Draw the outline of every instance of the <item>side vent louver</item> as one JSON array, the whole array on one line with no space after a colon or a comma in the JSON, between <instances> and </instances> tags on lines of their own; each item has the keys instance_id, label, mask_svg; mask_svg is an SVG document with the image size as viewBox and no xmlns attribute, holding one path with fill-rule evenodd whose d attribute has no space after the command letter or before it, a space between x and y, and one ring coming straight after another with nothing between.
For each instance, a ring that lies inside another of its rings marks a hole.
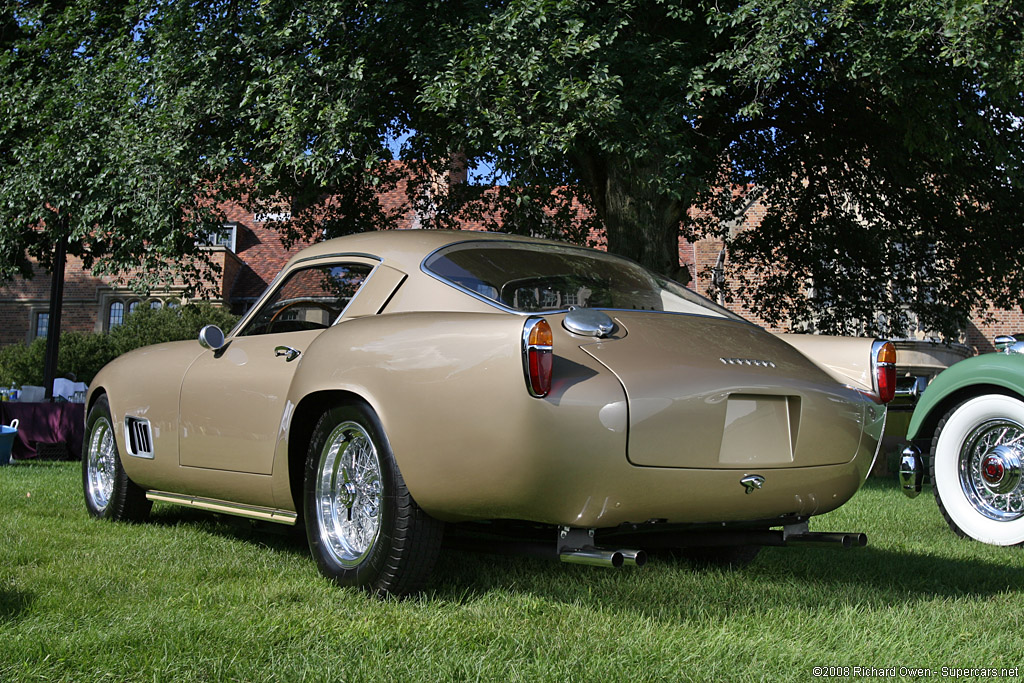
<instances>
[{"instance_id":1,"label":"side vent louver","mask_svg":"<svg viewBox=\"0 0 1024 683\"><path fill-rule=\"evenodd\" d=\"M152 434L150 422L146 419L129 416L125 418L125 439L129 456L148 458L154 458Z\"/></svg>"}]
</instances>

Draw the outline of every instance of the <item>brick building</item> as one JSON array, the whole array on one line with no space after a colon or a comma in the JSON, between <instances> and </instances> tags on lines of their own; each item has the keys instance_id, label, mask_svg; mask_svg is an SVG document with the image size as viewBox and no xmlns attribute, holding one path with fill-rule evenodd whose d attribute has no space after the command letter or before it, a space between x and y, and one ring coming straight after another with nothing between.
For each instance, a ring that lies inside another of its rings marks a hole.
<instances>
[{"instance_id":1,"label":"brick building","mask_svg":"<svg viewBox=\"0 0 1024 683\"><path fill-rule=\"evenodd\" d=\"M243 309L258 297L288 256L272 223L266 220L256 221L252 213L237 206L228 206L224 234L208 247L211 260L222 269L218 281L211 284L207 298L218 304L235 309ZM80 258L70 255L66 261L64 293L61 327L63 331L103 332L122 322L125 316L140 306L158 307L179 305L185 287L181 282L173 283L165 289L142 296L123 286L118 285L113 278L95 276L85 269ZM51 279L47 272L37 267L32 279L17 278L0 287L0 345L31 341L50 332L48 314Z\"/></svg>"},{"instance_id":2,"label":"brick building","mask_svg":"<svg viewBox=\"0 0 1024 683\"><path fill-rule=\"evenodd\" d=\"M287 217L286 212L255 214L236 203L225 203L224 231L206 247L213 263L220 267L220 276L209 287L204 299L225 307L237 314L247 311L266 288L294 252L302 248L302 244L286 249L276 224ZM158 307L180 305L185 285L179 281L165 289L142 296L115 282L113 278L95 276L85 269L80 258L70 255L66 261L64 293L61 325L62 331L104 332L123 321L125 316L140 306ZM31 341L49 333L48 313L51 281L49 274L37 266L33 279L17 279L0 286L0 345ZM378 196L384 211L399 214L402 227L418 227L419 218L406 200L404 185Z\"/></svg>"},{"instance_id":3,"label":"brick building","mask_svg":"<svg viewBox=\"0 0 1024 683\"><path fill-rule=\"evenodd\" d=\"M208 247L213 261L221 267L221 273L206 298L239 314L248 310L273 279L287 260L301 245L286 249L275 226L284 214L256 215L237 204L226 204L224 232ZM86 271L77 257L68 257L66 269L62 331L103 332L118 324L136 307L176 305L182 300L183 285L178 284L146 296L141 296L105 277L97 277ZM0 287L0 345L30 341L48 333L49 275L40 269L32 280L17 279ZM1024 312L991 309L974 315L962 341L976 352L992 351L995 336L1024 330ZM691 243L681 239L679 249L680 263L688 268L693 278L689 286L706 295L711 285L709 276L723 257L722 241L711 239ZM418 228L422 219L410 205L402 184L378 197L382 208L400 217L399 228ZM733 230L757 229L764 214L764 207L754 202ZM765 324L738 302L729 308L773 331L787 331L782 326ZM481 229L481 222L461 224L463 229ZM450 179L453 183L465 181L464 174ZM595 243L603 242L600 235L592 234Z\"/></svg>"}]
</instances>

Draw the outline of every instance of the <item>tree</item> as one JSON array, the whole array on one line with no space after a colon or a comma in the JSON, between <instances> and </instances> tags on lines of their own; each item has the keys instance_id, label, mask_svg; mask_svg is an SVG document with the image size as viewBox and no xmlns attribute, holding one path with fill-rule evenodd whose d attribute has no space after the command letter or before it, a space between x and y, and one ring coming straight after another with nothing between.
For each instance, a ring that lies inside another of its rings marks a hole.
<instances>
[{"instance_id":1,"label":"tree","mask_svg":"<svg viewBox=\"0 0 1024 683\"><path fill-rule=\"evenodd\" d=\"M50 268L55 244L67 238L69 254L77 255L98 274L130 275L131 284L142 290L182 277L192 286L201 283L208 270L196 237L221 225L211 184L219 172L189 148L187 135L175 135L162 123L166 104L153 101L148 74L138 52L135 30L143 25L149 8L129 0L114 2L87 0L75 2L6 2L0 15L0 252L0 280L32 275L32 259Z\"/></svg>"},{"instance_id":2,"label":"tree","mask_svg":"<svg viewBox=\"0 0 1024 683\"><path fill-rule=\"evenodd\" d=\"M576 183L607 229L608 248L670 275L676 267L677 237L721 236L727 243L736 278L728 296L742 296L762 318L816 324L819 329L847 333L863 325L868 332L901 333L915 314L923 326L953 335L973 308L989 298L1002 306L1019 306L1024 242L1016 236L1024 187L1024 99L1021 95L1024 15L1018 2L856 1L787 0L719 2L514 0L458 14L461 3L437 3L437 13L453 17L429 58L414 62L422 89L419 101L449 125L439 134L493 154L499 170L522 183ZM763 202L768 212L757 231L730 233L728 227L751 201Z\"/></svg>"},{"instance_id":3,"label":"tree","mask_svg":"<svg viewBox=\"0 0 1024 683\"><path fill-rule=\"evenodd\" d=\"M106 333L62 332L56 375L70 377L89 384L103 366L120 355L143 346L173 341L195 340L201 327L213 323L228 331L239 319L223 309L203 302L176 307L165 307L158 310L143 306L126 316L123 324L115 327ZM45 340L37 339L30 344L15 344L0 348L0 386L40 385L44 382L43 363Z\"/></svg>"},{"instance_id":4,"label":"tree","mask_svg":"<svg viewBox=\"0 0 1024 683\"><path fill-rule=\"evenodd\" d=\"M311 0L299 9L284 0L169 3L163 0L81 1L65 5L27 2L5 5L4 34L1 196L2 279L25 254L44 259L59 218L67 220L72 249L110 273L141 257L145 274L196 252L194 236L217 225L217 201L231 197L258 209L286 205L293 219L281 227L289 240L391 226L396 218L378 205L377 191L404 182L427 227L454 226L462 218L482 217L512 230L586 239L588 225L578 224L581 203L605 231L608 247L667 275L679 275L678 236L724 238L734 276L725 296L742 297L758 315L845 333L853 320L870 332L901 332L915 314L924 326L951 334L980 301L1016 305L1024 244L1013 237L1024 187L1021 7L1014 0L797 0L676 2L668 0L507 0L498 3ZM435 171L451 157L488 161L507 184L498 189L469 185L441 192ZM729 231L744 206L757 201L768 211L758 231ZM405 138L396 166L389 143Z\"/></svg>"},{"instance_id":5,"label":"tree","mask_svg":"<svg viewBox=\"0 0 1024 683\"><path fill-rule=\"evenodd\" d=\"M192 150L178 139L151 135L162 107L148 95L145 64L136 50L135 29L145 23L146 9L131 1L5 2L0 10L0 237L0 282L16 275L31 277L35 260L52 272L50 311L51 333L47 342L44 383L48 398L59 355L64 264L67 253L78 255L95 273L116 275L142 292L173 279L183 279L189 288L200 286L214 266L199 248L199 237L222 224L209 166L195 156L186 164L175 163Z\"/></svg>"}]
</instances>

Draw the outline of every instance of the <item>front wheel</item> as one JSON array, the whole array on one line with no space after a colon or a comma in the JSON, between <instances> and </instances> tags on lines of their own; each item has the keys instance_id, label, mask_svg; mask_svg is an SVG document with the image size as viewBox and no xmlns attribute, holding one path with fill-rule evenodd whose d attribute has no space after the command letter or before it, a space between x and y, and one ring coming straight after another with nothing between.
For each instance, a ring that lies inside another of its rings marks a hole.
<instances>
[{"instance_id":1,"label":"front wheel","mask_svg":"<svg viewBox=\"0 0 1024 683\"><path fill-rule=\"evenodd\" d=\"M82 467L83 489L87 510L93 517L118 521L140 521L148 517L152 504L145 496L145 491L129 479L122 465L117 445L107 396L103 395L93 404L86 421L86 433L83 446Z\"/></svg>"},{"instance_id":2,"label":"front wheel","mask_svg":"<svg viewBox=\"0 0 1024 683\"><path fill-rule=\"evenodd\" d=\"M322 574L341 585L359 587L380 596L400 596L415 592L425 583L439 554L444 524L425 515L409 494L376 414L363 403L335 406L324 413L314 429L307 457L304 486L304 509L308 544Z\"/></svg>"},{"instance_id":3,"label":"front wheel","mask_svg":"<svg viewBox=\"0 0 1024 683\"><path fill-rule=\"evenodd\" d=\"M1024 401L1005 395L988 394L966 400L949 411L941 420L932 441L931 456L931 474L939 507L952 530L959 535L994 545L1014 545L1024 543L1024 477L1021 470L1024 457Z\"/></svg>"}]
</instances>

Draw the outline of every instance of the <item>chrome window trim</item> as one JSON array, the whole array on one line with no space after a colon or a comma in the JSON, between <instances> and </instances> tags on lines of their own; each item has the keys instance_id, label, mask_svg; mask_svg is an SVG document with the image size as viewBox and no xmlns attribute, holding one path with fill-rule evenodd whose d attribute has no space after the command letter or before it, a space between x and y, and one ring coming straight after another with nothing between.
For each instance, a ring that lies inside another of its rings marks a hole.
<instances>
[{"instance_id":1,"label":"chrome window trim","mask_svg":"<svg viewBox=\"0 0 1024 683\"><path fill-rule=\"evenodd\" d=\"M363 285L376 273L383 262L382 258L369 254L358 252L342 252L306 257L295 261L290 267L281 269L264 291L256 300L247 312L225 336L228 342L237 337L239 333L261 309L265 301L276 289L286 274L290 274L300 269L298 265L321 260L331 261L332 259L359 258L375 261L371 271L367 275ZM332 326L342 319L347 310L363 290L362 285L335 321ZM313 263L309 267L317 265Z\"/></svg>"},{"instance_id":2,"label":"chrome window trim","mask_svg":"<svg viewBox=\"0 0 1024 683\"><path fill-rule=\"evenodd\" d=\"M547 247L551 244L542 242L496 239L467 239L446 244L433 250L424 257L420 264L420 271L437 281L503 312L525 317L563 314L569 311L570 307L540 311L519 311L448 280L427 269L426 261L440 251L456 246L470 243L526 245ZM745 323L763 329L755 323L729 311L733 317L671 311L654 311L646 309L621 309L606 307L597 307L591 310L618 312L631 312L650 313L662 315L677 315ZM600 252L633 264L647 271L643 266L629 258L606 252ZM560 247L587 252L595 250L580 246L558 243ZM694 291L689 290L702 299L707 298Z\"/></svg>"}]
</instances>

